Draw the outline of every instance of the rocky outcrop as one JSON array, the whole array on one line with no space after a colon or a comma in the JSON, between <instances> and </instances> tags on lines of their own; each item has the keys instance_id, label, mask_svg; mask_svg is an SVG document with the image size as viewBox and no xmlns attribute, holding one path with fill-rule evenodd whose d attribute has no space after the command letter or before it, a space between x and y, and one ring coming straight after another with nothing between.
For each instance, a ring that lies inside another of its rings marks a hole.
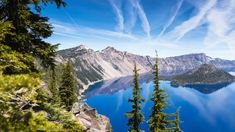
<instances>
[{"instance_id":1,"label":"rocky outcrop","mask_svg":"<svg viewBox=\"0 0 235 132\"><path fill-rule=\"evenodd\" d=\"M133 66L136 62L140 74L142 73L151 72L154 62L154 58L147 56L142 56L133 54L126 52L119 51L112 47L108 47L100 51L95 51L91 49L87 48L83 45L65 50L58 51L59 55L57 58L57 62L62 62L69 59L72 60L74 66L77 73L79 82L84 86L86 86L91 83L96 81L116 78L124 76L133 75ZM163 58L159 58L159 67L161 76L169 76L178 75L186 72L190 70L194 69L203 64L212 64L221 69L228 71L235 71L235 61L225 60L216 58L212 58L208 56L203 53L199 53L197 54L191 54L179 56Z\"/></svg>"},{"instance_id":2,"label":"rocky outcrop","mask_svg":"<svg viewBox=\"0 0 235 132\"><path fill-rule=\"evenodd\" d=\"M172 80L171 83L173 86L183 86L192 85L197 84L195 85L202 84L210 84L210 85L214 84L218 84L232 82L235 80L235 77L226 72L225 71L215 67L214 65L204 64L197 68L180 75L175 76Z\"/></svg>"},{"instance_id":3,"label":"rocky outcrop","mask_svg":"<svg viewBox=\"0 0 235 132\"><path fill-rule=\"evenodd\" d=\"M88 132L112 132L112 127L108 118L104 116L97 113L96 109L92 108L86 104L84 103L76 103L73 105L72 112L80 123L85 127L85 131Z\"/></svg>"}]
</instances>

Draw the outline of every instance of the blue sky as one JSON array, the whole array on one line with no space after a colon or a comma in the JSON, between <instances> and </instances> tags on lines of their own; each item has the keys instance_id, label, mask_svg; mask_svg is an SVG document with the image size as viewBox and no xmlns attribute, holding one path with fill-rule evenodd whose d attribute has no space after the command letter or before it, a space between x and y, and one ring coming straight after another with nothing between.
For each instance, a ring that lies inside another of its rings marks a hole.
<instances>
[{"instance_id":1,"label":"blue sky","mask_svg":"<svg viewBox=\"0 0 235 132\"><path fill-rule=\"evenodd\" d=\"M235 60L235 0L67 0L67 6L64 8L56 9L54 5L50 5L42 11L42 15L50 17L50 22L54 27L54 35L46 41L56 44L56 43L61 43L59 49L69 48L83 44L90 48L97 50L100 50L108 46L112 46L120 50L138 54L154 56L156 50L158 50L160 57L174 56L191 53L205 53L209 56Z\"/></svg>"}]
</instances>

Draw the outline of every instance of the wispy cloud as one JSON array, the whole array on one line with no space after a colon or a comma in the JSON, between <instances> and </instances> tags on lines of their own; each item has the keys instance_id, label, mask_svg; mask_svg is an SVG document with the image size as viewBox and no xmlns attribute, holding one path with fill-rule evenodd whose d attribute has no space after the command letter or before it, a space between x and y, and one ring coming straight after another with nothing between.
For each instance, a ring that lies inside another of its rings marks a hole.
<instances>
[{"instance_id":1,"label":"wispy cloud","mask_svg":"<svg viewBox=\"0 0 235 132\"><path fill-rule=\"evenodd\" d=\"M129 0L131 8L130 6L129 8L130 14L129 12L130 18L130 27L131 25L130 29L132 29L135 24L136 20L136 18L138 15L140 19L142 24L142 27L148 38L151 38L151 29L148 19L144 10L139 0Z\"/></svg>"},{"instance_id":2,"label":"wispy cloud","mask_svg":"<svg viewBox=\"0 0 235 132\"><path fill-rule=\"evenodd\" d=\"M188 20L184 22L180 25L175 27L174 30L169 33L170 37L175 38L176 41L180 40L182 38L189 32L196 28L201 24L203 19L210 9L211 9L216 5L217 1L218 0L208 0L208 2L200 8L198 14Z\"/></svg>"},{"instance_id":3,"label":"wispy cloud","mask_svg":"<svg viewBox=\"0 0 235 132\"><path fill-rule=\"evenodd\" d=\"M113 31L109 30L93 28L88 27L84 26L78 25L75 27L74 28L74 24L67 23L58 21L52 21L52 24L54 28L54 34L60 35L60 36L80 38L85 36L86 37L90 36L91 38L93 37L106 39L110 38L133 39L133 40L137 38L136 37L132 35L120 32Z\"/></svg>"},{"instance_id":4,"label":"wispy cloud","mask_svg":"<svg viewBox=\"0 0 235 132\"><path fill-rule=\"evenodd\" d=\"M139 1L137 1L136 6L137 7L139 16L142 22L142 26L148 37L148 38L152 38L151 37L150 33L151 31L150 25L145 13L143 8L140 4Z\"/></svg>"},{"instance_id":5,"label":"wispy cloud","mask_svg":"<svg viewBox=\"0 0 235 132\"><path fill-rule=\"evenodd\" d=\"M110 3L115 13L118 24L118 28L117 26L118 30L119 31L123 32L124 30L124 19L121 8L120 9L120 4L118 5L116 0L109 0Z\"/></svg>"},{"instance_id":6,"label":"wispy cloud","mask_svg":"<svg viewBox=\"0 0 235 132\"><path fill-rule=\"evenodd\" d=\"M126 23L128 23L126 28L124 25L126 24L124 24L125 22L121 7L121 1L115 0L108 0L111 5L113 10L114 10L116 17L116 18L118 22L118 31L122 31L120 32L127 31L129 33L133 32L132 31L133 26L134 27L136 22L137 16L140 18L142 25L142 27L148 38L151 38L151 28L148 19L144 10L141 4L140 5L140 0L130 0L128 1L130 4L128 8L128 13L130 18L126 18L128 19Z\"/></svg>"},{"instance_id":7,"label":"wispy cloud","mask_svg":"<svg viewBox=\"0 0 235 132\"><path fill-rule=\"evenodd\" d=\"M131 5L135 8L140 19L142 23L142 26L144 31L147 35L148 38L151 38L151 28L145 12L142 6L143 5L141 5L139 0L129 0L131 1Z\"/></svg>"},{"instance_id":8,"label":"wispy cloud","mask_svg":"<svg viewBox=\"0 0 235 132\"><path fill-rule=\"evenodd\" d=\"M133 29L136 23L137 17L136 8L131 5L133 5L132 0L128 0L127 3L128 4L127 8L128 6L127 11L127 15L129 19L127 20L125 24L126 24L126 30L128 33L132 33L132 29Z\"/></svg>"},{"instance_id":9,"label":"wispy cloud","mask_svg":"<svg viewBox=\"0 0 235 132\"><path fill-rule=\"evenodd\" d=\"M99 41L102 40L109 43L119 43L125 45L137 45L141 44L147 46L154 46L165 47L169 49L174 49L178 48L178 44L174 43L172 43L164 39L150 39L143 36L138 36L131 34L114 31L101 29L92 28L79 25L76 27L75 28L73 24L57 21L52 21L52 25L54 26L54 34L57 35L58 35L67 39L70 38L72 38L79 41L79 40L83 40L87 39L91 40L95 40Z\"/></svg>"},{"instance_id":10,"label":"wispy cloud","mask_svg":"<svg viewBox=\"0 0 235 132\"><path fill-rule=\"evenodd\" d=\"M176 5L175 10L173 14L168 21L164 26L162 30L158 36L159 39L163 34L164 34L166 30L174 21L181 7L184 0L179 0L177 4Z\"/></svg>"},{"instance_id":11,"label":"wispy cloud","mask_svg":"<svg viewBox=\"0 0 235 132\"><path fill-rule=\"evenodd\" d=\"M208 29L207 34L204 40L204 44L208 47L206 48L214 47L220 44L227 44L230 49L234 51L235 49L235 31L234 29L235 19L231 19L235 17L235 0L228 0L226 5L221 9L220 7L215 7L211 10L210 11L206 17L208 25Z\"/></svg>"}]
</instances>

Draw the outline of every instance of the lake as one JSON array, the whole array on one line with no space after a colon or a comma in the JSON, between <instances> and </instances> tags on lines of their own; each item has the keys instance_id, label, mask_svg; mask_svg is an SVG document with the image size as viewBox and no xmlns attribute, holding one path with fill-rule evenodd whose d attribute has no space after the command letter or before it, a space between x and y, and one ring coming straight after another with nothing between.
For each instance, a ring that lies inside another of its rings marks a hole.
<instances>
[{"instance_id":1,"label":"lake","mask_svg":"<svg viewBox=\"0 0 235 132\"><path fill-rule=\"evenodd\" d=\"M181 128L186 132L235 132L235 83L228 84L212 85L214 86L206 85L200 85L193 87L180 87L176 88L171 86L169 81L160 81L161 84L160 87L166 90L168 95L169 95L168 102L170 104L170 108L165 111L169 113L175 112L177 108L181 108L180 113L181 124ZM100 82L93 85L89 87L89 89L86 93L86 102L92 107L97 109L98 113L102 114L106 116L110 119L114 132L125 132L128 130L127 123L127 118L123 115L131 110L131 103L128 102L128 98L132 98L132 87L129 85L132 80L131 76L124 78ZM147 101L142 104L145 117L145 120L148 120L151 112L149 109L152 107L152 102L149 100L153 91L153 82L149 79L142 78L140 81L142 89L141 96ZM140 127L147 132L148 132L148 125L149 124L145 123Z\"/></svg>"}]
</instances>

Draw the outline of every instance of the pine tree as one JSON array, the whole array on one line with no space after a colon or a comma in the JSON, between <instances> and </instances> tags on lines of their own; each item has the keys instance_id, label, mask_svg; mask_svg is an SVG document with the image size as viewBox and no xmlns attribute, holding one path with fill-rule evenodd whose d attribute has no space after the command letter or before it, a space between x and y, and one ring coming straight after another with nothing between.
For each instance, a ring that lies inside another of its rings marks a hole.
<instances>
[{"instance_id":1,"label":"pine tree","mask_svg":"<svg viewBox=\"0 0 235 132\"><path fill-rule=\"evenodd\" d=\"M61 86L59 88L59 92L61 103L61 104L66 107L65 108L69 111L71 110L72 106L77 100L77 94L76 96L77 90L77 84L75 76L72 65L70 61L68 61L66 65L65 65L63 69L63 73L61 79L61 84L60 82Z\"/></svg>"},{"instance_id":2,"label":"pine tree","mask_svg":"<svg viewBox=\"0 0 235 132\"><path fill-rule=\"evenodd\" d=\"M161 89L160 88L159 75L158 60L158 56L156 56L156 58L154 68L154 91L151 100L152 100L154 104L153 104L151 116L148 122L150 126L150 130L153 132L165 131L169 130L169 125L171 125L171 120L170 122L169 118L171 115L164 112L165 109L169 107L167 102L166 100L168 96L165 94L165 90Z\"/></svg>"},{"instance_id":3,"label":"pine tree","mask_svg":"<svg viewBox=\"0 0 235 132\"><path fill-rule=\"evenodd\" d=\"M31 42L31 40L35 40L35 36L30 36L30 33L24 35L20 28L27 28L29 32L34 32L32 28L26 27L22 26L20 21L9 21L9 12L16 15L23 14L28 15L27 11L23 13L16 10L24 10L26 7L20 6L22 3L33 2L40 2L40 0L0 0L0 15L1 19L0 24L0 96L0 130L3 131L70 131L76 131L80 132L84 131L82 125L74 119L72 118L72 114L54 104L52 105L48 100L49 96L44 87L45 82L41 79L43 74L32 73L33 69L33 65L36 59L42 55L46 56L51 56L47 50L43 50L49 47L41 48L40 46L42 46L39 39ZM19 38L23 41L28 38L30 43L22 45L21 41L17 40ZM35 24L33 28L37 28L43 32L44 26L40 27ZM20 42L18 43L9 43L9 38L11 35L13 42ZM28 53L27 48L37 50L36 52L32 51ZM38 20L29 19L36 24ZM52 0L41 0L47 2L54 1ZM5 10L6 6L5 5L7 2L8 10ZM19 74L17 75L4 75L6 74ZM39 58L43 61L48 59ZM14 24L18 23L19 28ZM39 47L33 47L36 45L40 45ZM19 5L20 9L16 8ZM47 27L45 24L45 31ZM56 1L62 1L60 0L53 0ZM15 32L18 30L20 32ZM48 119L48 114L50 116ZM13 3L15 4L8 4Z\"/></svg>"},{"instance_id":4,"label":"pine tree","mask_svg":"<svg viewBox=\"0 0 235 132\"><path fill-rule=\"evenodd\" d=\"M128 101L132 103L132 110L131 112L127 112L126 114L127 118L129 118L128 124L127 124L129 127L129 132L139 132L143 130L140 130L140 124L144 121L144 117L142 113L141 112L141 103L144 102L144 98L143 100L140 95L141 89L139 85L138 77L138 75L139 77L138 72L136 64L134 66L134 71L133 69L134 74L133 85L134 89L133 87L133 99L129 99Z\"/></svg>"},{"instance_id":5,"label":"pine tree","mask_svg":"<svg viewBox=\"0 0 235 132\"><path fill-rule=\"evenodd\" d=\"M52 26L48 22L48 18L40 16L40 5L45 5L49 2L55 2L57 6L64 5L64 2L61 0L2 0L0 3L0 18L2 22L8 22L8 21L12 22L11 32L16 35L9 34L5 36L5 41L3 44L8 46L14 51L19 52L23 54L27 54L31 55L36 58L40 59L41 65L47 68L54 64L54 56L56 55L56 51L57 45L52 45L44 41L47 38L51 36L52 32ZM37 71L34 61L29 64L31 71ZM31 10L32 5L35 5L36 12ZM11 69L9 69L9 74L12 74Z\"/></svg>"},{"instance_id":6,"label":"pine tree","mask_svg":"<svg viewBox=\"0 0 235 132\"><path fill-rule=\"evenodd\" d=\"M177 109L176 113L175 114L174 128L174 132L182 132L181 128L180 127L180 120L179 113L180 109Z\"/></svg>"},{"instance_id":7,"label":"pine tree","mask_svg":"<svg viewBox=\"0 0 235 132\"><path fill-rule=\"evenodd\" d=\"M14 28L11 22L7 21L5 22L0 22L0 71L4 74L9 73L13 74L22 73L27 73L31 71L31 64L36 60L29 54L24 54L20 52L13 51L12 48L6 45L5 44L7 35L15 36L15 34L11 32L12 28L13 30Z\"/></svg>"},{"instance_id":8,"label":"pine tree","mask_svg":"<svg viewBox=\"0 0 235 132\"><path fill-rule=\"evenodd\" d=\"M57 76L55 67L52 67L49 72L49 75L48 88L50 90L52 97L51 95L52 99L52 102L55 103L59 103L60 101L59 93L58 82L59 77Z\"/></svg>"}]
</instances>

